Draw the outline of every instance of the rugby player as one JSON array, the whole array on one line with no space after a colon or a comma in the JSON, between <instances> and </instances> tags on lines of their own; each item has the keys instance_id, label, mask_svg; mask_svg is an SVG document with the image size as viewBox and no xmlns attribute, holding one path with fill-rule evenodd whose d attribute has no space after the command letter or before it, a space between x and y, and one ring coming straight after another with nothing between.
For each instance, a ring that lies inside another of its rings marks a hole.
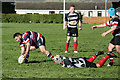
<instances>
[{"instance_id":1,"label":"rugby player","mask_svg":"<svg viewBox=\"0 0 120 80\"><path fill-rule=\"evenodd\" d=\"M91 27L93 29L98 27L102 27L109 26L112 28L107 31L101 34L102 37L103 35L103 37L112 32L113 36L113 37L109 44L108 49L108 53L113 53L113 49L116 48L117 51L120 55L120 20L118 16L117 16L114 8L110 8L109 10L108 8L108 16L109 14L110 18L113 18L111 20L105 23L100 25L96 25ZM112 66L113 64L113 58L110 58L110 61L108 65L106 66Z\"/></svg>"},{"instance_id":2,"label":"rugby player","mask_svg":"<svg viewBox=\"0 0 120 80\"><path fill-rule=\"evenodd\" d=\"M66 49L65 53L68 53L68 49L71 37L72 36L74 40L74 53L78 53L77 50L77 41L78 33L77 24L79 21L79 30L82 30L80 18L79 20L79 15L76 11L75 13L75 6L73 5L70 6L70 11L65 17L65 30L67 27L67 38L66 45Z\"/></svg>"},{"instance_id":3,"label":"rugby player","mask_svg":"<svg viewBox=\"0 0 120 80\"><path fill-rule=\"evenodd\" d=\"M15 40L19 42L21 49L21 55L25 55L24 56L25 61L27 64L29 56L29 52L30 50L34 50L38 48L39 48L42 53L46 55L52 59L55 57L50 53L50 52L46 50L45 43L45 39L43 35L39 33L33 31L29 31L24 33L23 34L17 33L14 34L13 37ZM25 47L26 44L26 49Z\"/></svg>"},{"instance_id":4,"label":"rugby player","mask_svg":"<svg viewBox=\"0 0 120 80\"><path fill-rule=\"evenodd\" d=\"M112 53L109 53L103 58L98 62L98 64L93 63L93 62L96 58L98 56L102 54L104 54L104 52L102 51L100 51L98 52L89 59L87 61L85 57L83 58L73 58L63 57L59 55L56 55L54 58L55 63L58 64L62 64L62 67L74 68L74 67L78 68L87 67L91 67L95 68L102 67L104 63L105 63L108 58L114 57L116 56Z\"/></svg>"}]
</instances>

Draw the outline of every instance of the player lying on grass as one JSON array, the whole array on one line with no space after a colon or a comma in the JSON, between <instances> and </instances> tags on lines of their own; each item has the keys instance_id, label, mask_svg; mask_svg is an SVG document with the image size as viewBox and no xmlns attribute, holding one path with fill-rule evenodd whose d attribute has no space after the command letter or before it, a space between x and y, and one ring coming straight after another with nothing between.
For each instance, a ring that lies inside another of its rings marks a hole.
<instances>
[{"instance_id":1,"label":"player lying on grass","mask_svg":"<svg viewBox=\"0 0 120 80\"><path fill-rule=\"evenodd\" d=\"M113 36L113 37L109 44L108 49L109 53L113 53L113 49L116 48L117 51L120 55L120 20L118 16L117 16L114 8L110 8L109 10L108 8L108 14L112 19L109 21L103 24L93 26L90 28L94 29L98 27L104 27L109 26L112 28L110 29L102 34L101 34L103 37L112 32ZM106 66L112 66L113 64L113 58L110 58L110 63Z\"/></svg>"},{"instance_id":2,"label":"player lying on grass","mask_svg":"<svg viewBox=\"0 0 120 80\"><path fill-rule=\"evenodd\" d=\"M54 58L55 63L58 64L62 64L62 67L74 68L75 67L79 68L84 67L90 67L97 68L103 66L103 65L106 61L108 58L113 57L117 57L112 53L107 54L104 58L99 61L98 64L93 63L93 62L96 58L98 55L104 54L104 52L102 51L97 52L94 56L93 55L90 59L86 60L86 58L73 58L63 57L59 55L56 55Z\"/></svg>"},{"instance_id":3,"label":"player lying on grass","mask_svg":"<svg viewBox=\"0 0 120 80\"><path fill-rule=\"evenodd\" d=\"M14 34L13 37L15 40L19 42L21 49L21 55L24 55L25 62L28 62L29 55L29 51L31 50L35 50L35 49L39 48L42 53L46 55L52 59L55 57L50 53L50 52L46 50L45 43L45 39L43 35L39 33L33 31L29 31L24 33L23 34L17 33ZM26 43L26 47L25 49L25 45Z\"/></svg>"}]
</instances>

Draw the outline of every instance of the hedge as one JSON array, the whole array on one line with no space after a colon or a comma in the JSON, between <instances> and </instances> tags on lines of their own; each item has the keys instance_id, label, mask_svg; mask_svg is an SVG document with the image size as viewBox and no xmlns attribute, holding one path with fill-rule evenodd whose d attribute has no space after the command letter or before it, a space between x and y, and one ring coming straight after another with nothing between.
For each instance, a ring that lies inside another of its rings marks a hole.
<instances>
[{"instance_id":1,"label":"hedge","mask_svg":"<svg viewBox=\"0 0 120 80\"><path fill-rule=\"evenodd\" d=\"M45 14L2 14L2 22L5 23L63 23L63 15L61 14L49 14L51 15Z\"/></svg>"}]
</instances>

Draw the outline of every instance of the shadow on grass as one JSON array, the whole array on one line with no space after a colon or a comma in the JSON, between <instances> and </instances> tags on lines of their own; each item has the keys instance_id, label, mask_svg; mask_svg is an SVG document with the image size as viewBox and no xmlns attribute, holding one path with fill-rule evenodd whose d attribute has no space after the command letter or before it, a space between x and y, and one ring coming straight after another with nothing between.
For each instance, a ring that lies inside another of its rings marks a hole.
<instances>
[{"instance_id":1,"label":"shadow on grass","mask_svg":"<svg viewBox=\"0 0 120 80\"><path fill-rule=\"evenodd\" d=\"M42 61L30 61L27 63L45 63L43 62L54 61L52 60L44 60Z\"/></svg>"},{"instance_id":2,"label":"shadow on grass","mask_svg":"<svg viewBox=\"0 0 120 80\"><path fill-rule=\"evenodd\" d=\"M116 66L120 66L120 64L115 64L117 65L113 65Z\"/></svg>"}]
</instances>

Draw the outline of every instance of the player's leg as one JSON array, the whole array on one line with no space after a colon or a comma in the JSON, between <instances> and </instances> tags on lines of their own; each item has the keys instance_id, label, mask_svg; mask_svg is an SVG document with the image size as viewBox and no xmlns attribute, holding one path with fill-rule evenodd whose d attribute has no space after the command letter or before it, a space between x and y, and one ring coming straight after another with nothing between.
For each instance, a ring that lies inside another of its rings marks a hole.
<instances>
[{"instance_id":1,"label":"player's leg","mask_svg":"<svg viewBox=\"0 0 120 80\"><path fill-rule=\"evenodd\" d=\"M108 53L113 53L113 50L115 47L116 46L112 44L114 44L114 37L109 44L108 49ZM109 62L107 66L112 66L113 64L113 57L111 58L109 58Z\"/></svg>"},{"instance_id":2,"label":"player's leg","mask_svg":"<svg viewBox=\"0 0 120 80\"><path fill-rule=\"evenodd\" d=\"M55 57L50 53L50 52L46 50L45 43L45 39L43 35L38 41L37 47L38 45L40 50L43 54L45 54L46 55L52 59Z\"/></svg>"},{"instance_id":3,"label":"player's leg","mask_svg":"<svg viewBox=\"0 0 120 80\"><path fill-rule=\"evenodd\" d=\"M77 41L78 33L78 29L76 27L74 30L73 28L71 32L73 37L74 43L74 53L78 53L77 50Z\"/></svg>"},{"instance_id":4,"label":"player's leg","mask_svg":"<svg viewBox=\"0 0 120 80\"><path fill-rule=\"evenodd\" d=\"M108 50L110 52L115 48L115 47L116 46L111 43L109 43Z\"/></svg>"},{"instance_id":5,"label":"player's leg","mask_svg":"<svg viewBox=\"0 0 120 80\"><path fill-rule=\"evenodd\" d=\"M114 58L113 57L108 59L110 60L107 66L113 66L113 60ZM115 46L118 53L120 54L120 45L117 45ZM111 53L113 53L112 50Z\"/></svg>"},{"instance_id":6,"label":"player's leg","mask_svg":"<svg viewBox=\"0 0 120 80\"><path fill-rule=\"evenodd\" d=\"M120 55L120 37L116 36L111 40L111 41L109 45L108 50L112 52L110 53L114 53L112 51L115 47L117 51ZM113 66L113 58L109 58L110 60L109 64L106 66Z\"/></svg>"},{"instance_id":7,"label":"player's leg","mask_svg":"<svg viewBox=\"0 0 120 80\"><path fill-rule=\"evenodd\" d=\"M120 54L120 45L116 45L116 49L119 54Z\"/></svg>"},{"instance_id":8,"label":"player's leg","mask_svg":"<svg viewBox=\"0 0 120 80\"><path fill-rule=\"evenodd\" d=\"M78 53L77 50L77 37L73 37L74 43L74 53Z\"/></svg>"},{"instance_id":9,"label":"player's leg","mask_svg":"<svg viewBox=\"0 0 120 80\"><path fill-rule=\"evenodd\" d=\"M120 54L120 37L116 36L115 39L115 46L118 53Z\"/></svg>"},{"instance_id":10,"label":"player's leg","mask_svg":"<svg viewBox=\"0 0 120 80\"><path fill-rule=\"evenodd\" d=\"M66 45L66 49L65 53L68 53L69 44L71 39L71 28L68 28L67 31L67 36Z\"/></svg>"},{"instance_id":11,"label":"player's leg","mask_svg":"<svg viewBox=\"0 0 120 80\"><path fill-rule=\"evenodd\" d=\"M86 67L97 68L96 64L92 62L87 61L89 60L84 59L86 64Z\"/></svg>"},{"instance_id":12,"label":"player's leg","mask_svg":"<svg viewBox=\"0 0 120 80\"><path fill-rule=\"evenodd\" d=\"M66 49L65 53L69 52L68 51L69 45L71 38L71 36L67 36L66 47Z\"/></svg>"},{"instance_id":13,"label":"player's leg","mask_svg":"<svg viewBox=\"0 0 120 80\"><path fill-rule=\"evenodd\" d=\"M45 46L39 46L41 52L46 55L50 58L53 59L54 57L50 52L45 49Z\"/></svg>"},{"instance_id":14,"label":"player's leg","mask_svg":"<svg viewBox=\"0 0 120 80\"><path fill-rule=\"evenodd\" d=\"M102 67L105 62L106 62L108 58L112 58L117 56L116 55L112 53L108 53L107 55L98 62L99 63L95 65L98 67Z\"/></svg>"},{"instance_id":15,"label":"player's leg","mask_svg":"<svg viewBox=\"0 0 120 80\"><path fill-rule=\"evenodd\" d=\"M89 62L93 62L99 54L100 55L104 54L104 52L103 51L99 51L89 59L88 60Z\"/></svg>"}]
</instances>

